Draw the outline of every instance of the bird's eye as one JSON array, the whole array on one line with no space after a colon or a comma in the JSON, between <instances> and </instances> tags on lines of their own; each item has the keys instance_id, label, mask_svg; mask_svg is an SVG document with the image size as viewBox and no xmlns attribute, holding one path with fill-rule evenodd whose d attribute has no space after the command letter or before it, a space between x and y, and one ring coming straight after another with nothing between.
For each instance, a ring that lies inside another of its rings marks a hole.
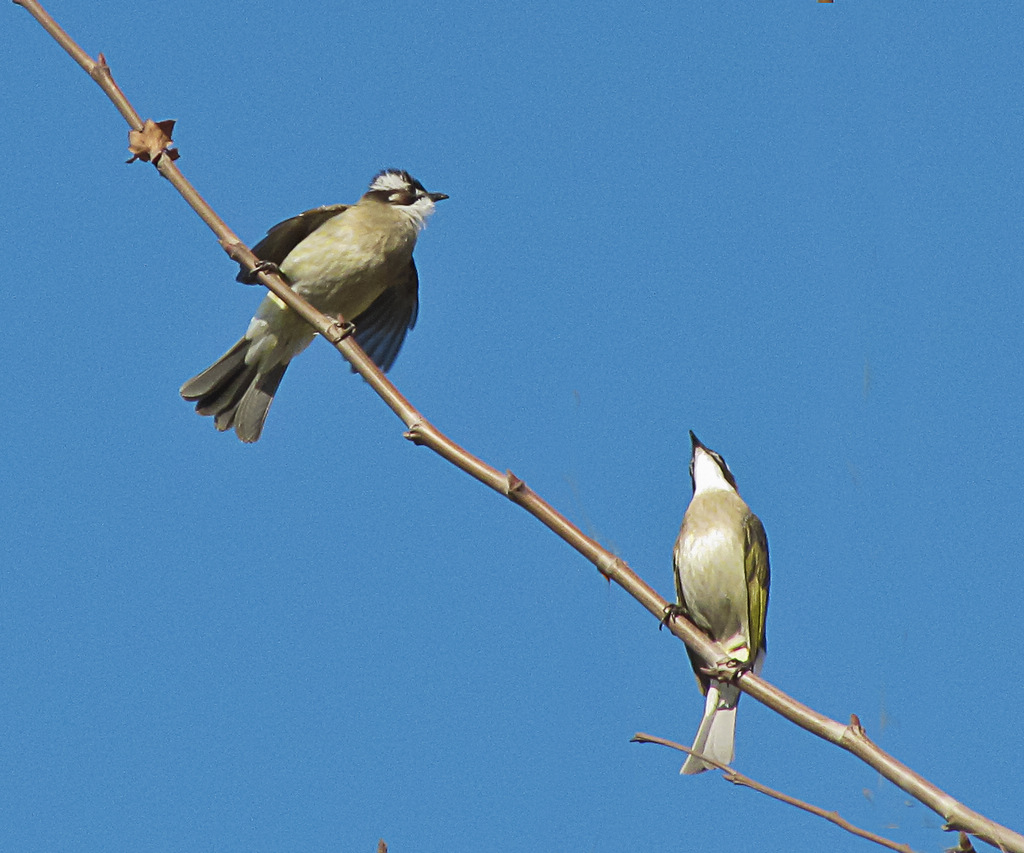
<instances>
[{"instance_id":1,"label":"bird's eye","mask_svg":"<svg viewBox=\"0 0 1024 853\"><path fill-rule=\"evenodd\" d=\"M389 203L397 205L411 205L415 200L415 195L407 190L402 190L392 192L389 196Z\"/></svg>"}]
</instances>

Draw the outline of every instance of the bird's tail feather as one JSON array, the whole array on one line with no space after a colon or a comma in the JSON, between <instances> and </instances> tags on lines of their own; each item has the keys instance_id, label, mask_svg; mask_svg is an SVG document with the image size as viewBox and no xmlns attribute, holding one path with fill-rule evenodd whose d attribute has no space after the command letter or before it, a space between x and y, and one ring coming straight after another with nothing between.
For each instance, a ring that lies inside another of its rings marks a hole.
<instances>
[{"instance_id":1,"label":"bird's tail feather","mask_svg":"<svg viewBox=\"0 0 1024 853\"><path fill-rule=\"evenodd\" d=\"M276 364L265 372L259 373L242 396L234 411L233 420L236 432L242 441L253 442L259 438L273 398L288 366L288 362Z\"/></svg>"},{"instance_id":2,"label":"bird's tail feather","mask_svg":"<svg viewBox=\"0 0 1024 853\"><path fill-rule=\"evenodd\" d=\"M258 364L248 364L245 358L253 341L243 338L211 366L185 383L179 391L183 398L196 403L196 410L201 416L213 415L216 429L224 431L233 427L242 442L255 442L260 436L271 403L289 362L275 363L268 367Z\"/></svg>"},{"instance_id":3,"label":"bird's tail feather","mask_svg":"<svg viewBox=\"0 0 1024 853\"><path fill-rule=\"evenodd\" d=\"M740 691L733 685L712 680L707 691L704 715L692 746L693 750L697 751L722 764L731 764L734 754L735 720ZM695 756L689 755L681 770L681 774L694 774L702 772L713 767Z\"/></svg>"}]
</instances>

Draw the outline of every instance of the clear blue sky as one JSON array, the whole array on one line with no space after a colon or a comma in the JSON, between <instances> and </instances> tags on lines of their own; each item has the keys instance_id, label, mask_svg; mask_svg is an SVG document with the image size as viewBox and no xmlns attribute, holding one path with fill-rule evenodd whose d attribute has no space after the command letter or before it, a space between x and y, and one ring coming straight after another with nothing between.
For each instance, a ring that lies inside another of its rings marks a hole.
<instances>
[{"instance_id":1,"label":"clear blue sky","mask_svg":"<svg viewBox=\"0 0 1024 853\"><path fill-rule=\"evenodd\" d=\"M1021 661L1022 357L1021 297L1024 28L1019 17L987 4L812 3L276 3L251 1L86 4L52 0L48 8L93 56L101 50L143 117L176 118L181 167L240 236L255 243L274 222L321 203L354 201L380 167L406 167L430 189L449 194L420 240L421 313L391 377L438 427L500 469L509 468L670 596L672 543L689 496L687 429L724 455L769 535L773 575L765 676L807 704L842 720L856 712L884 748L990 817L1024 828L1024 665ZM0 10L0 166L5 263L0 480L0 849L24 851L365 851L383 836L392 851L867 850L866 842L709 775L679 778L680 755L628 741L637 730L690 742L703 707L680 642L532 518L401 436L402 425L322 341L290 368L259 445L245 446L197 416L176 389L238 338L262 293L233 282L235 268L169 185L147 165L126 166L126 127L99 90L19 7ZM747 697L739 707L737 768L925 852L953 844L936 817L849 756L793 727Z\"/></svg>"}]
</instances>

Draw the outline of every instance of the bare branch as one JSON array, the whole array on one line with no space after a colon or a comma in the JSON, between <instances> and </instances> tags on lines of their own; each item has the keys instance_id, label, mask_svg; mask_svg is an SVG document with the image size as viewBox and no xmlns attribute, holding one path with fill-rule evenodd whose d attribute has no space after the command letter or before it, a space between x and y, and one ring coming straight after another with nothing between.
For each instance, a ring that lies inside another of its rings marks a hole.
<instances>
[{"instance_id":1,"label":"bare branch","mask_svg":"<svg viewBox=\"0 0 1024 853\"><path fill-rule=\"evenodd\" d=\"M727 765L722 764L707 756L681 744L662 738L638 732L630 741L640 743L651 743L666 746L690 754L696 754L705 762L723 771L723 779L737 785L744 786L823 818L845 830L855 835L901 853L915 853L907 844L899 844L869 831L859 828L843 818L836 811L829 811L770 788L746 776Z\"/></svg>"},{"instance_id":2,"label":"bare branch","mask_svg":"<svg viewBox=\"0 0 1024 853\"><path fill-rule=\"evenodd\" d=\"M406 425L405 438L425 446L533 515L594 565L608 579L615 582L660 621L664 619L668 603L631 570L625 562L587 536L510 472L503 474L465 450L434 427L381 372L345 329L351 328L342 317L331 318L319 312L289 288L279 275L261 267L257 274L259 281L335 346L341 354ZM943 817L946 829L969 833L1009 852L1024 853L1024 837L972 810L883 751L868 738L855 715L847 727L820 714L748 671L741 674L736 682L740 689L802 728L853 753L914 798ZM134 131L143 131L144 123L116 84L102 53L96 63L51 18L36 0L12 0L27 10L103 89ZM215 234L228 256L255 271L260 262L227 226L184 177L171 156L158 156L153 162L160 174L167 178ZM665 622L674 634L711 666L727 654L682 616L674 615Z\"/></svg>"}]
</instances>

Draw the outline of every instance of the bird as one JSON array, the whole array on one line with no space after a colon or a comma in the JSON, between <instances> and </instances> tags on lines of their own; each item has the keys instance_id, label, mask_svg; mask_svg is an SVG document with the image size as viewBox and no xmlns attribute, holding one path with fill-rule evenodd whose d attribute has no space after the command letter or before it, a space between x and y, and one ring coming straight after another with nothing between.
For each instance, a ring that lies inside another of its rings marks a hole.
<instances>
[{"instance_id":1,"label":"bird","mask_svg":"<svg viewBox=\"0 0 1024 853\"><path fill-rule=\"evenodd\" d=\"M356 341L383 372L390 369L418 312L418 274L412 257L417 238L438 201L449 198L445 193L427 192L421 183L404 170L384 169L374 176L368 189L354 205L338 204L313 208L273 226L253 250L263 269L277 269L292 289L325 315L342 316L354 324ZM241 442L252 443L260 438L270 405L291 360L311 343L317 332L271 292L262 300L243 337L212 365L180 386L180 396L194 404L199 415L212 416L217 430L234 429ZM247 284L258 284L257 274L243 265L235 280Z\"/></svg>"},{"instance_id":2,"label":"bird","mask_svg":"<svg viewBox=\"0 0 1024 853\"><path fill-rule=\"evenodd\" d=\"M674 572L677 600L668 610L683 615L725 649L729 659L709 668L691 649L687 649L701 692L706 698L704 713L692 749L724 765L730 764L734 756L735 718L740 692L732 680L737 671L749 669L759 673L766 653L765 621L769 594L770 574L767 537L763 525L739 495L735 479L721 455L705 446L690 430L692 452L689 470L694 491L674 547ZM682 774L696 774L713 767L691 754L680 769Z\"/></svg>"}]
</instances>

